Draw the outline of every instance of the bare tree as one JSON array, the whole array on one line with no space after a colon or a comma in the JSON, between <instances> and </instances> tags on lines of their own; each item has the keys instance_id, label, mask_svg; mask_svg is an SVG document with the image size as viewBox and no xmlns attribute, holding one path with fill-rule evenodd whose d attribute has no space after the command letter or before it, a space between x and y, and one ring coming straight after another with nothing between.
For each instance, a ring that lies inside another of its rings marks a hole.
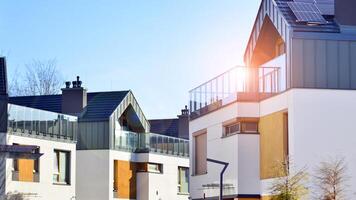
<instances>
[{"instance_id":1,"label":"bare tree","mask_svg":"<svg viewBox=\"0 0 356 200\"><path fill-rule=\"evenodd\" d=\"M10 96L18 96L41 95L46 95L59 94L61 86L63 82L62 77L60 73L57 68L57 63L55 59L45 61L35 60L28 64L27 63L25 73L22 77L22 74L18 73L11 79L9 86Z\"/></svg>"},{"instance_id":2,"label":"bare tree","mask_svg":"<svg viewBox=\"0 0 356 200\"><path fill-rule=\"evenodd\" d=\"M345 195L347 187L346 183L348 179L346 172L347 170L347 165L344 158L331 158L325 162L321 162L316 170L316 174L314 177L316 181L316 185L319 189L317 193L318 197L316 198L323 200L341 200L346 199Z\"/></svg>"},{"instance_id":3,"label":"bare tree","mask_svg":"<svg viewBox=\"0 0 356 200\"><path fill-rule=\"evenodd\" d=\"M290 158L286 158L285 160L276 162L274 169L275 173L277 177L272 184L270 188L272 195L272 200L297 200L301 199L308 194L308 190L305 185L308 179L308 174L306 171L306 167L299 169L294 169L294 167ZM290 169L293 168L293 170Z\"/></svg>"}]
</instances>

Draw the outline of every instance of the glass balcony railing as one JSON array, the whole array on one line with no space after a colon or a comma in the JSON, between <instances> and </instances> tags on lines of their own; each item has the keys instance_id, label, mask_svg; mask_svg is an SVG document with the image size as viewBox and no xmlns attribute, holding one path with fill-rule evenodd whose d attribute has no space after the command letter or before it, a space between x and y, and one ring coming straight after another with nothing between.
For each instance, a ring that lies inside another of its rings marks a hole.
<instances>
[{"instance_id":1,"label":"glass balcony railing","mask_svg":"<svg viewBox=\"0 0 356 200\"><path fill-rule=\"evenodd\" d=\"M55 139L62 139L75 141L77 133L77 117L75 116L61 114L32 108L10 104L8 104L8 129L9 133L14 134L27 136L42 137L47 137Z\"/></svg>"},{"instance_id":2,"label":"glass balcony railing","mask_svg":"<svg viewBox=\"0 0 356 200\"><path fill-rule=\"evenodd\" d=\"M228 104L239 99L245 101L256 101L270 96L280 92L281 88L280 77L280 69L276 67L238 67L233 68L193 89L189 92L190 98L190 106L191 118L207 113L220 107Z\"/></svg>"},{"instance_id":3,"label":"glass balcony railing","mask_svg":"<svg viewBox=\"0 0 356 200\"><path fill-rule=\"evenodd\" d=\"M155 153L167 154L171 155L189 157L189 140L173 137L152 133L139 133L121 130L116 132L115 139L115 149L129 151L129 152L146 153L150 152Z\"/></svg>"}]
</instances>

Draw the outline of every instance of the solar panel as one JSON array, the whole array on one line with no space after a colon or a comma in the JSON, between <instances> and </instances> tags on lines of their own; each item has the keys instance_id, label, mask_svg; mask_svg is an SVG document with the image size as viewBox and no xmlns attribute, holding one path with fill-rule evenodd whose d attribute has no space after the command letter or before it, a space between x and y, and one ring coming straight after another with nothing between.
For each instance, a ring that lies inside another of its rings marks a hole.
<instances>
[{"instance_id":1,"label":"solar panel","mask_svg":"<svg viewBox=\"0 0 356 200\"><path fill-rule=\"evenodd\" d=\"M288 2L289 7L290 7L297 19L297 22L302 22L320 24L327 24L327 22L323 16L321 14L319 10L314 3L296 2Z\"/></svg>"}]
</instances>

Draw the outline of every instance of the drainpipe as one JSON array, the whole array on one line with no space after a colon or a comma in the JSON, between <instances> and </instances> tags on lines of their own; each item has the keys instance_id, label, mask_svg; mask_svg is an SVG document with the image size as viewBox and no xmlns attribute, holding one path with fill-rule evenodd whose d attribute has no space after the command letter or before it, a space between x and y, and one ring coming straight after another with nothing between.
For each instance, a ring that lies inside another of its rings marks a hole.
<instances>
[{"instance_id":1,"label":"drainpipe","mask_svg":"<svg viewBox=\"0 0 356 200\"><path fill-rule=\"evenodd\" d=\"M210 162L222 165L224 166L221 172L220 173L220 189L219 200L223 200L223 177L224 173L226 170L229 164L230 163L225 162L212 159L208 158L207 157L207 161Z\"/></svg>"}]
</instances>

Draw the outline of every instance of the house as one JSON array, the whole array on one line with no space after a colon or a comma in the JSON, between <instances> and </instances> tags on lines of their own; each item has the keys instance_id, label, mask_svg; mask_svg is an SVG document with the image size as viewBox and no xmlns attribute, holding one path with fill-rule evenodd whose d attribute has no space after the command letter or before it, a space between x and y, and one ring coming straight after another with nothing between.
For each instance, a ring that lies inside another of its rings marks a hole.
<instances>
[{"instance_id":1,"label":"house","mask_svg":"<svg viewBox=\"0 0 356 200\"><path fill-rule=\"evenodd\" d=\"M236 67L197 87L190 91L190 118L189 127L191 175L190 184L191 199L218 199L221 185L224 199L270 199L273 194L270 189L273 182L279 176L274 169L277 163L291 157L294 165L291 171L305 167L311 175L320 162L332 157L341 157L345 159L348 169L347 173L350 178L346 199L356 199L356 151L354 147L356 140L354 133L354 119L356 96L356 16L353 10L356 6L356 1L340 0L330 1L312 0L262 0L246 49L244 59L247 67ZM221 171L223 166L206 160L211 159L229 163L223 175L223 185L219 184ZM308 186L311 192L319 192L311 179Z\"/></svg>"},{"instance_id":2,"label":"house","mask_svg":"<svg viewBox=\"0 0 356 200\"><path fill-rule=\"evenodd\" d=\"M153 119L149 120L151 132L152 132L169 136L181 138L185 139L189 139L189 111L186 105L185 108L181 110L181 114L176 117L178 118L162 119Z\"/></svg>"},{"instance_id":3,"label":"house","mask_svg":"<svg viewBox=\"0 0 356 200\"><path fill-rule=\"evenodd\" d=\"M77 116L70 115L8 103L7 88L6 66L4 58L0 58L1 105L2 116L1 119L1 142L2 148L1 153L2 161L0 166L1 170L0 176L1 186L1 196L8 193L21 193L27 199L51 199L56 200L71 199L75 199L76 173L76 144ZM27 155L22 155L21 149L24 149L33 147L34 154L43 155L34 159ZM13 151L12 155L3 151L6 146Z\"/></svg>"},{"instance_id":4,"label":"house","mask_svg":"<svg viewBox=\"0 0 356 200\"><path fill-rule=\"evenodd\" d=\"M66 86L62 90L62 94L37 96L13 97L9 99L11 104L65 114L77 116L78 120L76 151L76 182L75 187L77 200L118 199L137 199L141 200L150 199L188 199L189 195L188 185L189 175L189 143L187 139L171 136L176 136L167 132L152 133L150 122L146 118L136 99L131 91L89 92L83 87L78 76L76 81L66 82ZM175 128L169 129L175 133L179 131ZM155 125L160 126L157 121Z\"/></svg>"}]
</instances>

